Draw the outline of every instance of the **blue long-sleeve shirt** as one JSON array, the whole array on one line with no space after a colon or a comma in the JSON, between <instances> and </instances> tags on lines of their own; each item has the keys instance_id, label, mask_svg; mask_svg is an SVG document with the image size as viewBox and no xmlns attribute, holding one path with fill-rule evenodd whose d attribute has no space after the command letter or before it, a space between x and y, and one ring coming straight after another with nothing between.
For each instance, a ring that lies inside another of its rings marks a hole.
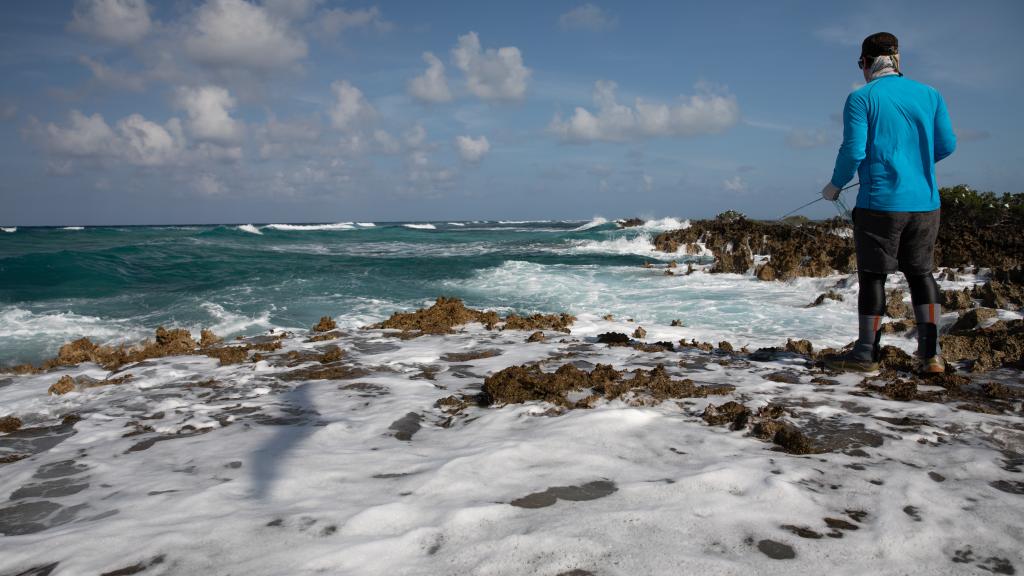
<instances>
[{"instance_id":1,"label":"blue long-sleeve shirt","mask_svg":"<svg viewBox=\"0 0 1024 576\"><path fill-rule=\"evenodd\" d=\"M843 112L844 138L837 157L831 183L842 189L858 172L860 185L856 206L860 208L882 211L903 212L931 211L941 207L933 164L952 154L956 146L956 139L943 98L936 89L898 75L890 75L877 78L848 96Z\"/></svg>"}]
</instances>

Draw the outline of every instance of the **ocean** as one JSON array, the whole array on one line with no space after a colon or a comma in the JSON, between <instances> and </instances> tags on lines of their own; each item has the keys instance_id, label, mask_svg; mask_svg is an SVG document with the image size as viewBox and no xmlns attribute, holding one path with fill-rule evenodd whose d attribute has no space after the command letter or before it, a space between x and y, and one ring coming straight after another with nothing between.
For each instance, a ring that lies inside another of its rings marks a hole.
<instances>
[{"instance_id":1,"label":"ocean","mask_svg":"<svg viewBox=\"0 0 1024 576\"><path fill-rule=\"evenodd\" d=\"M597 217L590 221L497 221L231 225L38 228L8 228L0 236L0 366L41 360L54 355L61 343L83 336L100 343L135 342L151 334L156 326L212 329L221 336L253 334L272 328L309 328L320 316L332 315L343 328L356 328L381 320L396 311L420 308L441 295L460 297L471 307L508 312L568 312L578 316L630 318L641 324L669 325L674 319L683 321L682 336L712 341L729 340L742 345L774 345L791 338L841 346L855 337L852 301L808 310L803 307L838 280L800 279L788 283L760 282L749 275L682 275L689 263L700 269L711 262L711 255L669 254L655 250L650 240L659 232L689 225L685 219L665 218L627 229ZM666 276L665 266L676 259L680 275Z\"/></svg>"},{"instance_id":2,"label":"ocean","mask_svg":"<svg viewBox=\"0 0 1024 576\"><path fill-rule=\"evenodd\" d=\"M69 340L85 336L99 343L138 342L158 327L209 328L230 339L218 346L111 365L72 361L47 370L0 373L0 574L144 574L539 575L729 574L812 575L836 569L848 574L1012 574L1021 568L1022 455L1020 372L1010 367L931 382L894 372L870 376L825 371L805 352L778 349L789 339L809 339L817 349L854 340L857 285L846 275L766 283L746 274L709 274L711 255L658 253L650 242L659 231L687 226L686 220L667 218L623 230L611 222L461 222L64 228L21 228L0 234L0 363L40 362ZM441 295L458 297L476 309L575 314L569 333L462 324L449 333L416 335L365 327L396 312L425 307ZM939 281L946 290L983 283L985 272ZM634 345L610 346L598 337L607 331L636 335ZM915 339L894 331L882 343L912 351ZM310 328L323 316L333 316L339 329L315 334ZM549 377L573 384L559 392L538 384ZM826 289L843 298L808 307ZM999 309L997 319L1019 323L1020 312ZM943 331L959 319L953 310L939 319ZM712 346L654 345L694 339Z\"/></svg>"}]
</instances>

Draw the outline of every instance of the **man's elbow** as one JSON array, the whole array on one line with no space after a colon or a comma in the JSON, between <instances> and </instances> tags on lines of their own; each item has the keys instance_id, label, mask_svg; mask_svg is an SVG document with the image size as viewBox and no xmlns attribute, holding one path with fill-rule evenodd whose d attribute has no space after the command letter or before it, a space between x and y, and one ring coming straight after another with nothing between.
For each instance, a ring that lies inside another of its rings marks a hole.
<instances>
[{"instance_id":1,"label":"man's elbow","mask_svg":"<svg viewBox=\"0 0 1024 576\"><path fill-rule=\"evenodd\" d=\"M940 161L951 155L956 149L956 140L952 140L944 146L936 151L936 162Z\"/></svg>"}]
</instances>

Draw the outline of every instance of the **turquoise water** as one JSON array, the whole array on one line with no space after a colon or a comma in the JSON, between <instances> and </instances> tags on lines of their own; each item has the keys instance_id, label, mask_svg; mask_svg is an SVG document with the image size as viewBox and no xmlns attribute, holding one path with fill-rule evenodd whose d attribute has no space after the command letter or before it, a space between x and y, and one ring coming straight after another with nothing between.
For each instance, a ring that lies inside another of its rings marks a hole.
<instances>
[{"instance_id":1,"label":"turquoise water","mask_svg":"<svg viewBox=\"0 0 1024 576\"><path fill-rule=\"evenodd\" d=\"M650 240L660 231L685 226L685 221L668 218L625 230L601 219L590 221L522 222L344 223L328 225L255 225L53 228L20 228L0 233L0 365L37 361L53 355L62 343L84 335L103 343L141 340L158 325L186 327L195 331L208 327L225 336L263 332L270 328L308 328L324 315L334 316L342 327L354 329L387 317L394 311L421 307L440 295L462 297L468 306L523 313L564 311L595 320L606 314L666 326L674 319L684 319L687 337L773 343L797 336L846 343L853 312L841 307L803 311L802 307L818 293L823 281L804 279L787 284L758 282L748 275L666 276L663 269L668 260L708 264L711 258L655 252ZM656 268L643 269L644 262L657 263Z\"/></svg>"},{"instance_id":2,"label":"turquoise water","mask_svg":"<svg viewBox=\"0 0 1024 576\"><path fill-rule=\"evenodd\" d=\"M34 360L51 353L58 342L77 335L93 335L100 339L116 339L120 332L128 339L160 325L213 326L230 333L273 327L307 327L325 313L357 320L384 316L400 308L416 307L440 294L464 297L469 305L541 312L548 306L529 295L502 294L491 297L470 282L479 271L498 268L507 261L576 267L637 267L646 259L639 254L585 249L607 239L649 237L650 231L617 231L615 225L594 223L586 230L577 230L585 222L473 223L432 223L433 229L419 229L396 223L334 225L331 229L276 229L262 226L92 227L76 230L57 228L20 228L12 233L0 233L0 363Z\"/></svg>"}]
</instances>

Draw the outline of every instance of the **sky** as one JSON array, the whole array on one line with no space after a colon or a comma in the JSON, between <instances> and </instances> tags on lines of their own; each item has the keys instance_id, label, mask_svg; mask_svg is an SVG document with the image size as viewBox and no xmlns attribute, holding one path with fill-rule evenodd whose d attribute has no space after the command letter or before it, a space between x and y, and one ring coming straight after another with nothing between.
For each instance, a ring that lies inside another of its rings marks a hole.
<instances>
[{"instance_id":1,"label":"sky","mask_svg":"<svg viewBox=\"0 0 1024 576\"><path fill-rule=\"evenodd\" d=\"M828 2L465 1L187 0L10 1L0 4L0 226L55 225L616 218L622 216L707 218L730 208L757 218L774 218L815 197L829 178L842 135L841 112L847 94L864 82L856 63L862 38L883 29L899 36L904 74L941 90L960 141L956 154L936 166L940 187L959 184L1000 193L1024 191L1023 50L1018 46L1024 6L1020 1ZM831 207L822 202L802 212L811 217L829 216Z\"/></svg>"}]
</instances>

